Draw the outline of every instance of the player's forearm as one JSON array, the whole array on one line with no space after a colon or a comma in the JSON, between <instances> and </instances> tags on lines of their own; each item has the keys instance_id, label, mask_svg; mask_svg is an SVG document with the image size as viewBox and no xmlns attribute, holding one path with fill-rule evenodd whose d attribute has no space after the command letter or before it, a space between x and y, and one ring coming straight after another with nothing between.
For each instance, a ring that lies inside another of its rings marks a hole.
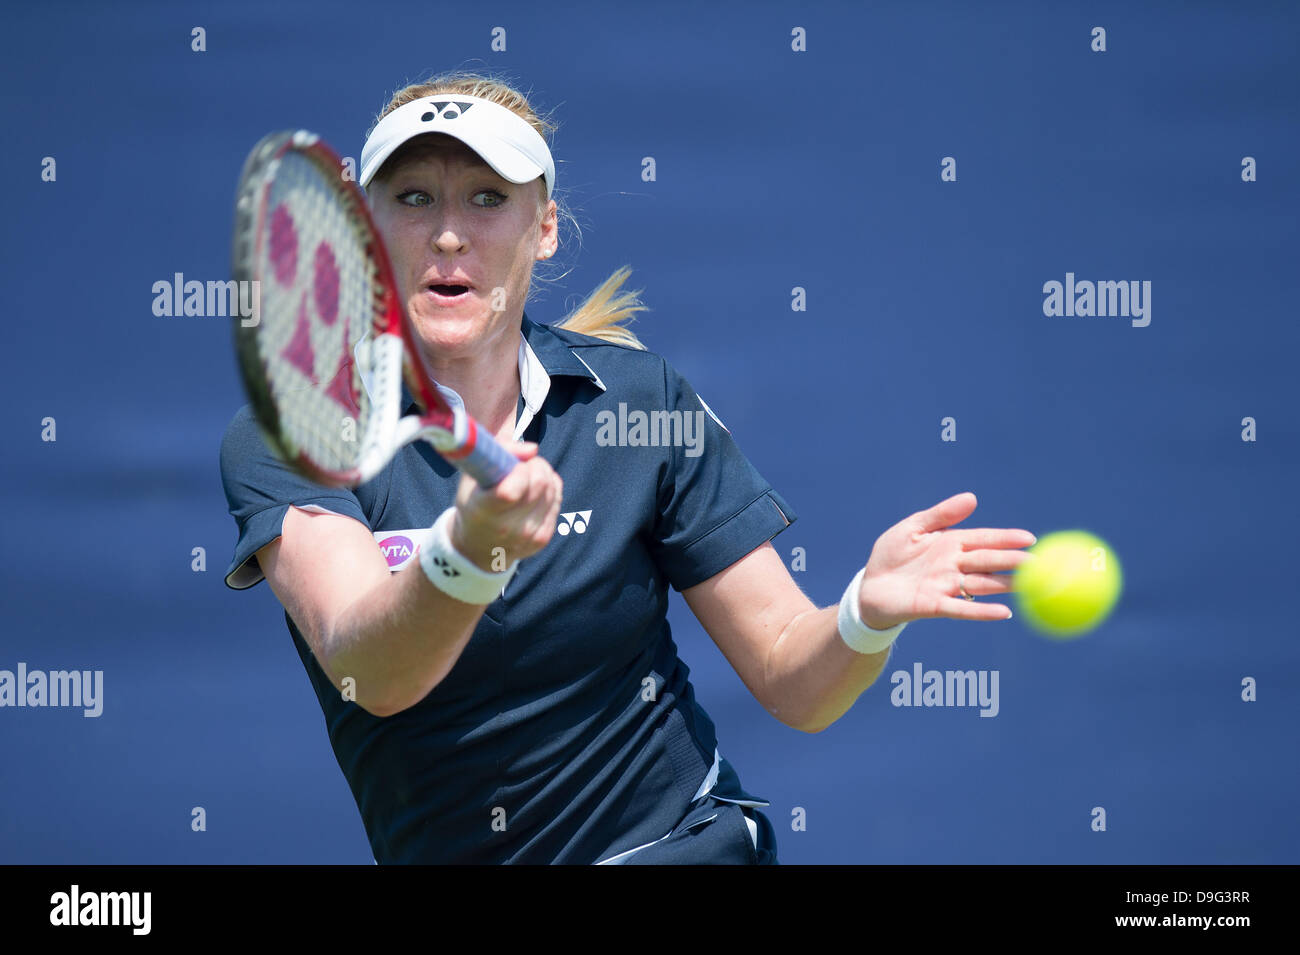
<instances>
[{"instance_id":1,"label":"player's forearm","mask_svg":"<svg viewBox=\"0 0 1300 955\"><path fill-rule=\"evenodd\" d=\"M356 703L377 716L389 716L419 702L449 673L468 642L485 608L456 600L432 585L416 562L372 587L359 599L353 602L330 623L324 641L328 657L322 664L337 686L350 676Z\"/></svg>"},{"instance_id":2,"label":"player's forearm","mask_svg":"<svg viewBox=\"0 0 1300 955\"><path fill-rule=\"evenodd\" d=\"M775 702L767 708L786 724L807 732L819 732L843 715L882 672L888 658L888 651L872 654L859 654L845 644L838 631L838 607L830 607L799 614L792 619L775 642L768 663L767 690L769 699Z\"/></svg>"}]
</instances>

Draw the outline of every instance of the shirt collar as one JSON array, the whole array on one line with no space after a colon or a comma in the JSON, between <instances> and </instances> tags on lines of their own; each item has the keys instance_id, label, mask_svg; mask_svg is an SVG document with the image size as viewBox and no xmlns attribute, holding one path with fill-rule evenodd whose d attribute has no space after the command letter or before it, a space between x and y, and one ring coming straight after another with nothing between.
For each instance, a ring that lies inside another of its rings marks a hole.
<instances>
[{"instance_id":1,"label":"shirt collar","mask_svg":"<svg viewBox=\"0 0 1300 955\"><path fill-rule=\"evenodd\" d=\"M607 389L597 374L562 340L549 327L530 321L525 312L522 322L522 334L525 344L549 376L564 375L587 378L603 391Z\"/></svg>"},{"instance_id":2,"label":"shirt collar","mask_svg":"<svg viewBox=\"0 0 1300 955\"><path fill-rule=\"evenodd\" d=\"M606 386L597 374L562 340L547 326L534 322L524 313L521 326L521 339L518 355L518 365L523 407L518 415L515 436L517 440L543 405L549 392L551 378L558 375L586 378L605 392ZM463 406L463 401L454 389L438 384L438 389L453 406ZM415 413L415 401L404 382L401 396L408 413Z\"/></svg>"}]
</instances>

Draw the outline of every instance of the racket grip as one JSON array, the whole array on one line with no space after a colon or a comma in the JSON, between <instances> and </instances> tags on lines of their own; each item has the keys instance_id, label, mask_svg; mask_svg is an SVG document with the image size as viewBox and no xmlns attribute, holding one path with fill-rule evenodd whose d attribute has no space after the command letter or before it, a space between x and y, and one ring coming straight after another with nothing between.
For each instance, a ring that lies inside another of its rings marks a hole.
<instances>
[{"instance_id":1,"label":"racket grip","mask_svg":"<svg viewBox=\"0 0 1300 955\"><path fill-rule=\"evenodd\" d=\"M466 456L455 463L463 472L468 474L483 488L495 487L518 463L518 458L504 447L490 434L484 430L478 429L473 450Z\"/></svg>"}]
</instances>

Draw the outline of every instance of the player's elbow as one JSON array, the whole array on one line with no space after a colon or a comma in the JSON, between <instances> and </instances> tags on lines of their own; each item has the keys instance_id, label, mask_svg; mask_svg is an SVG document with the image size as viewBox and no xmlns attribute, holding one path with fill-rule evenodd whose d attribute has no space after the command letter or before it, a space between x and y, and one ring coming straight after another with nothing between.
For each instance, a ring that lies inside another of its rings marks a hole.
<instances>
[{"instance_id":1,"label":"player's elbow","mask_svg":"<svg viewBox=\"0 0 1300 955\"><path fill-rule=\"evenodd\" d=\"M380 718L390 717L409 707L410 703L398 700L392 692L386 692L377 674L367 674L363 659L357 660L342 652L330 653L328 649L339 644L334 639L322 640L322 650L327 651L316 656L322 670L344 700L353 703L370 715Z\"/></svg>"},{"instance_id":2,"label":"player's elbow","mask_svg":"<svg viewBox=\"0 0 1300 955\"><path fill-rule=\"evenodd\" d=\"M341 679L330 679L345 701L351 702L370 715L379 718L384 718L392 716L400 712L407 707L394 701L371 694L362 693L358 691L357 682L348 676Z\"/></svg>"},{"instance_id":3,"label":"player's elbow","mask_svg":"<svg viewBox=\"0 0 1300 955\"><path fill-rule=\"evenodd\" d=\"M357 701L357 705L368 714L377 718L386 718L401 712L402 708L386 705L376 702L365 702Z\"/></svg>"},{"instance_id":4,"label":"player's elbow","mask_svg":"<svg viewBox=\"0 0 1300 955\"><path fill-rule=\"evenodd\" d=\"M768 706L766 708L771 716L784 725L804 733L812 734L819 733L830 725L834 720L828 720L816 714L810 715L800 714L774 707Z\"/></svg>"},{"instance_id":5,"label":"player's elbow","mask_svg":"<svg viewBox=\"0 0 1300 955\"><path fill-rule=\"evenodd\" d=\"M379 718L387 718L402 712L420 701L416 698L399 696L396 687L386 693L376 693L374 687L375 680L362 678L358 679L349 676L335 677L331 675L331 681L341 694L343 699L352 702L370 715ZM371 692L363 692L362 687L368 683L371 687Z\"/></svg>"},{"instance_id":6,"label":"player's elbow","mask_svg":"<svg viewBox=\"0 0 1300 955\"><path fill-rule=\"evenodd\" d=\"M368 714L378 718L385 718L393 716L413 706L415 701L396 701L389 699L371 696L365 696L351 691L347 682L340 686L336 683L346 700L353 702Z\"/></svg>"},{"instance_id":7,"label":"player's elbow","mask_svg":"<svg viewBox=\"0 0 1300 955\"><path fill-rule=\"evenodd\" d=\"M446 671L439 671L429 683L396 677L385 669L375 669L377 661L365 655L346 657L343 653L321 661L322 668L332 684L338 689L344 699L355 704L369 714L378 718L394 716L419 704L446 676Z\"/></svg>"},{"instance_id":8,"label":"player's elbow","mask_svg":"<svg viewBox=\"0 0 1300 955\"><path fill-rule=\"evenodd\" d=\"M823 721L805 720L805 721L786 723L792 728L807 734L816 734L821 732L830 726L832 721Z\"/></svg>"},{"instance_id":9,"label":"player's elbow","mask_svg":"<svg viewBox=\"0 0 1300 955\"><path fill-rule=\"evenodd\" d=\"M840 705L829 705L827 700L818 700L807 706L777 708L769 707L769 712L779 721L791 728L807 734L818 734L831 726L848 711L848 706Z\"/></svg>"}]
</instances>

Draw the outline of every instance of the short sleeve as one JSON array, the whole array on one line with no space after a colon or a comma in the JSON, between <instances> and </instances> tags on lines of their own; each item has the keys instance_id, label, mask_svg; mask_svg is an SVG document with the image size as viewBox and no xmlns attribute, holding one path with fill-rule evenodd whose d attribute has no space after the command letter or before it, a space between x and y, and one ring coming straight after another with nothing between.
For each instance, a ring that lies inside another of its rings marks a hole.
<instances>
[{"instance_id":1,"label":"short sleeve","mask_svg":"<svg viewBox=\"0 0 1300 955\"><path fill-rule=\"evenodd\" d=\"M290 505L327 511L354 518L369 527L369 523L356 495L349 490L321 486L303 477L281 460L267 445L250 407L245 406L232 420L223 437L220 455L221 474L230 512L237 525L238 541L224 582L233 589L246 589L261 581L264 577L254 554L281 535L284 517Z\"/></svg>"},{"instance_id":2,"label":"short sleeve","mask_svg":"<svg viewBox=\"0 0 1300 955\"><path fill-rule=\"evenodd\" d=\"M684 378L664 363L666 407L673 424L681 413L682 439L671 442L668 463L658 488L658 505L652 549L656 562L679 592L708 579L777 535L796 519L794 512L742 453L730 433Z\"/></svg>"}]
</instances>

